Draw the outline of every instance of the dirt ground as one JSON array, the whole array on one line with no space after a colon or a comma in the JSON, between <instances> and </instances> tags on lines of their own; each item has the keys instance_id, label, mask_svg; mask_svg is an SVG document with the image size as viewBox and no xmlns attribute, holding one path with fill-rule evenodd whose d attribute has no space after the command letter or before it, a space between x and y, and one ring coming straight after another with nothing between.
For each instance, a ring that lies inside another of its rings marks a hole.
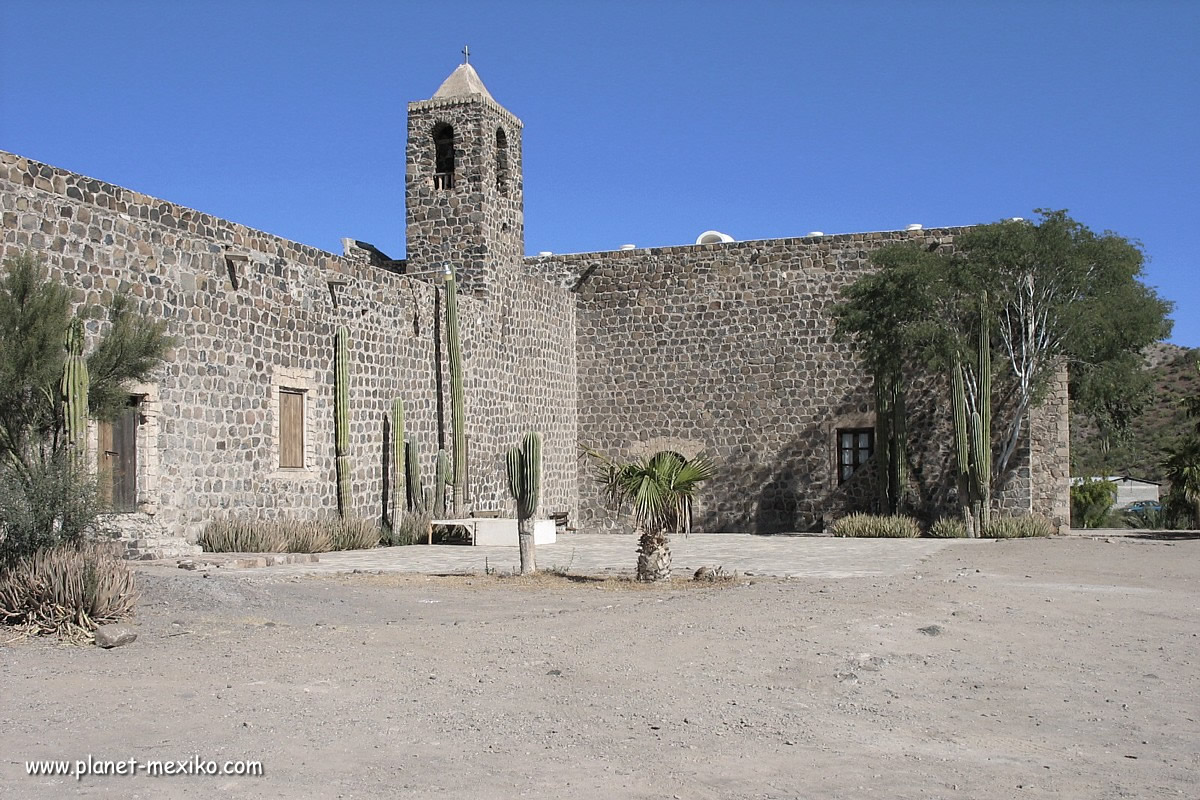
<instances>
[{"instance_id":1,"label":"dirt ground","mask_svg":"<svg viewBox=\"0 0 1200 800\"><path fill-rule=\"evenodd\" d=\"M742 580L728 585L643 588L617 582L357 575L293 578L146 570L136 643L113 651L20 639L0 646L0 797L531 798L1200 798L1200 541L1052 540L956 544L892 578ZM83 759L256 759L265 765L263 777L27 777L27 759Z\"/></svg>"}]
</instances>

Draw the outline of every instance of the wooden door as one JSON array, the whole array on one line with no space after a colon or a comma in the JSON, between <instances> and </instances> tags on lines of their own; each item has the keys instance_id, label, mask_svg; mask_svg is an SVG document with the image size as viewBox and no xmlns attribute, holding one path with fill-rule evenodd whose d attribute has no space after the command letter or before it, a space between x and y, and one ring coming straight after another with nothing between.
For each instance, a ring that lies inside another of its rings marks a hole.
<instances>
[{"instance_id":1,"label":"wooden door","mask_svg":"<svg viewBox=\"0 0 1200 800\"><path fill-rule=\"evenodd\" d=\"M113 512L131 512L136 510L137 502L137 430L140 420L137 398L131 398L128 405L114 421L99 423L100 486L102 498Z\"/></svg>"}]
</instances>

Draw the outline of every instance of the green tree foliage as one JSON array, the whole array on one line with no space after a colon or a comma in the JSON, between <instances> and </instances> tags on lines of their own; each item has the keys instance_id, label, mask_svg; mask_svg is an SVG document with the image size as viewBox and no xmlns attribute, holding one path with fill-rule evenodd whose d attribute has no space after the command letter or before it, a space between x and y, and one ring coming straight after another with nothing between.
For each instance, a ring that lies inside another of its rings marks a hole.
<instances>
[{"instance_id":1,"label":"green tree foliage","mask_svg":"<svg viewBox=\"0 0 1200 800\"><path fill-rule=\"evenodd\" d=\"M1168 510L1180 515L1191 516L1191 525L1196 528L1200 528L1200 396L1194 395L1183 399L1183 403L1188 417L1195 422L1195 430L1183 443L1171 450L1163 464L1170 487L1167 499Z\"/></svg>"},{"instance_id":2,"label":"green tree foliage","mask_svg":"<svg viewBox=\"0 0 1200 800\"><path fill-rule=\"evenodd\" d=\"M1110 431L1118 433L1126 429L1131 415L1138 411L1148 395L1148 385L1139 380L1141 349L1170 334L1169 304L1142 282L1144 256L1138 244L1111 232L1097 234L1068 216L1066 211L1038 210L1040 221L1012 220L973 228L957 240L971 284L984 287L995 300L998 348L1015 406L1004 435L999 460L1005 467L1017 444L1026 412L1040 401L1060 360L1068 362L1072 398L1103 417Z\"/></svg>"},{"instance_id":3,"label":"green tree foliage","mask_svg":"<svg viewBox=\"0 0 1200 800\"><path fill-rule=\"evenodd\" d=\"M1191 527L1200 528L1200 438L1192 437L1171 452L1164 463L1167 480L1171 483L1166 500L1166 507L1173 516L1189 516Z\"/></svg>"},{"instance_id":4,"label":"green tree foliage","mask_svg":"<svg viewBox=\"0 0 1200 800\"><path fill-rule=\"evenodd\" d=\"M172 345L163 323L150 320L137 312L127 299L120 295L104 309L74 309L68 289L47 279L45 268L30 254L7 260L0 282L0 487L0 568L28 554L61 541L78 542L87 531L100 532L96 521L99 508L95 482L84 465L68 457L62 384L69 330L81 321L100 318L103 334L86 360L89 375L88 404L94 417L113 420L127 402L126 383L146 380Z\"/></svg>"},{"instance_id":5,"label":"green tree foliage","mask_svg":"<svg viewBox=\"0 0 1200 800\"><path fill-rule=\"evenodd\" d=\"M871 260L880 270L860 279L845 290L845 301L835 309L836 334L840 340L853 339L875 384L875 402L877 419L876 448L879 455L879 503L881 512L896 513L902 506L908 464L905 387L912 380L914 363L910 356L930 338L926 327L937 300L927 277L935 272L942 258L922 249L906 247L892 247L879 250Z\"/></svg>"},{"instance_id":6,"label":"green tree foliage","mask_svg":"<svg viewBox=\"0 0 1200 800\"><path fill-rule=\"evenodd\" d=\"M43 461L35 461L28 472L17 475L13 470L0 468L0 565L0 573L12 568L23 558L43 549L60 544L80 544L86 537L101 538L113 533L98 520L102 509L95 478L85 467L64 450Z\"/></svg>"},{"instance_id":7,"label":"green tree foliage","mask_svg":"<svg viewBox=\"0 0 1200 800\"><path fill-rule=\"evenodd\" d=\"M26 254L6 261L4 274L0 281L0 462L26 474L35 462L50 460L64 445L63 400L60 387L67 351L65 345L68 331L76 319L106 318L105 332L86 359L90 380L88 398L90 411L97 419L114 419L127 402L126 384L147 379L173 344L165 334L165 323L140 315L125 295L117 295L106 309L73 309L69 290L47 279L45 270L32 255Z\"/></svg>"},{"instance_id":8,"label":"green tree foliage","mask_svg":"<svg viewBox=\"0 0 1200 800\"><path fill-rule=\"evenodd\" d=\"M1170 453L1183 444L1195 429L1195 421L1188 418L1188 400L1200 397L1200 372L1196 367L1196 359L1200 352L1181 350L1138 373L1150 382L1151 388L1149 398L1141 415L1132 416L1127 434L1102 439L1101 432L1094 418L1081 413L1077 403L1073 402L1071 425L1071 473L1075 475L1128 475L1159 482L1166 481L1164 461ZM1167 348L1166 353L1175 352L1173 348Z\"/></svg>"},{"instance_id":9,"label":"green tree foliage","mask_svg":"<svg viewBox=\"0 0 1200 800\"><path fill-rule=\"evenodd\" d=\"M972 228L956 238L953 252L929 252L914 244L896 244L877 251L871 260L880 269L849 287L835 312L838 334L853 341L873 373L900 368L908 359L949 377L962 368L967 417L987 409L980 390L989 383L977 365L987 363L975 356L985 327L992 357L988 359L997 411L986 438L996 445L992 457L992 483L1006 480L1030 410L1040 404L1059 365L1067 362L1075 402L1104 419L1111 435L1119 435L1144 401L1146 389L1131 372L1142 347L1169 334L1168 304L1141 282L1143 255L1137 244L1108 231L1098 235L1062 211L1038 210L1040 220L1008 220Z\"/></svg>"},{"instance_id":10,"label":"green tree foliage","mask_svg":"<svg viewBox=\"0 0 1200 800\"><path fill-rule=\"evenodd\" d=\"M1072 526L1079 528L1098 528L1103 526L1117 499L1118 487L1111 481L1096 479L1086 479L1072 486L1070 491Z\"/></svg>"}]
</instances>

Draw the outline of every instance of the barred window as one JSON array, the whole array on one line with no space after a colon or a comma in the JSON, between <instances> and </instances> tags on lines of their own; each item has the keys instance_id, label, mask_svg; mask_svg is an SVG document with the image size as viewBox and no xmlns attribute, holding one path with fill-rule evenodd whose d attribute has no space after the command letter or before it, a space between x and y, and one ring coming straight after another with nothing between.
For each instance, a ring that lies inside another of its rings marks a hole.
<instances>
[{"instance_id":1,"label":"barred window","mask_svg":"<svg viewBox=\"0 0 1200 800\"><path fill-rule=\"evenodd\" d=\"M844 482L850 478L859 467L870 459L873 453L874 445L874 428L855 428L853 429L839 429L837 433L838 437L838 469L839 483Z\"/></svg>"}]
</instances>

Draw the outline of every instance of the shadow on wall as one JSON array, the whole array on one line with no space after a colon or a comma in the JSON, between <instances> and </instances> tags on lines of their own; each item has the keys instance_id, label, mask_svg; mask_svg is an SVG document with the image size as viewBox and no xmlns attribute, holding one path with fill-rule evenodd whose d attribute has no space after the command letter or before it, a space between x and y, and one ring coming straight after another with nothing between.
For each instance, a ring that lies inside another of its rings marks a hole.
<instances>
[{"instance_id":1,"label":"shadow on wall","mask_svg":"<svg viewBox=\"0 0 1200 800\"><path fill-rule=\"evenodd\" d=\"M828 487L830 445L820 427L813 427L803 433L775 455L769 476L760 486L752 530L757 533L771 533L819 530L830 493Z\"/></svg>"},{"instance_id":2,"label":"shadow on wall","mask_svg":"<svg viewBox=\"0 0 1200 800\"><path fill-rule=\"evenodd\" d=\"M848 403L825 420L808 427L774 455L769 464L751 460L754 454L743 452L722 461L722 491L707 506L703 519L704 530L746 530L761 534L821 530L839 516L855 511L878 512L878 454L857 469L849 479L839 484L834 473L837 420L862 415L862 408ZM908 477L905 512L928 524L939 517L954 513L955 505L953 434L947 409L948 392L941 394L935 380L911 390L908 420L909 440Z\"/></svg>"}]
</instances>

